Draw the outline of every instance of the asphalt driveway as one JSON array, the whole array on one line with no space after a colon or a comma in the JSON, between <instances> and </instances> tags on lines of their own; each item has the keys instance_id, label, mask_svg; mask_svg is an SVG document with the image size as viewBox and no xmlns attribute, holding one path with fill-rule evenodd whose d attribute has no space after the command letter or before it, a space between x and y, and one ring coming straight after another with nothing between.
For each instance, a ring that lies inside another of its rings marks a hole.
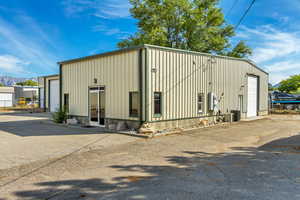
<instances>
[{"instance_id":1,"label":"asphalt driveway","mask_svg":"<svg viewBox=\"0 0 300 200\"><path fill-rule=\"evenodd\" d=\"M71 153L75 151L85 151L95 148L99 149L116 145L136 140L137 139L129 136L102 132L102 130L91 128L74 128L66 127L50 123L49 121L50 115L46 113L32 114L19 114L9 113L7 114L0 114L0 170L9 168L41 160L45 160L63 156Z\"/></svg>"}]
</instances>

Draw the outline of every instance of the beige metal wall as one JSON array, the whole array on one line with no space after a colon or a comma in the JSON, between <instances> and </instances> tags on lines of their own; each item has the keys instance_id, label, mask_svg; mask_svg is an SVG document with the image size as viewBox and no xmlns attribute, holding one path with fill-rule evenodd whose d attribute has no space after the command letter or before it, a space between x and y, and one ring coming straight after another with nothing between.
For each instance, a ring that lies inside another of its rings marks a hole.
<instances>
[{"instance_id":1,"label":"beige metal wall","mask_svg":"<svg viewBox=\"0 0 300 200\"><path fill-rule=\"evenodd\" d=\"M133 50L110 55L102 56L79 60L69 63L62 64L62 93L69 93L69 101L70 115L81 116L88 116L88 88L92 86L105 86L106 102L106 118L121 119L138 120L138 118L133 118L129 117L129 92L139 91L139 50ZM97 84L93 83L95 78L97 79Z\"/></svg>"},{"instance_id":2,"label":"beige metal wall","mask_svg":"<svg viewBox=\"0 0 300 200\"><path fill-rule=\"evenodd\" d=\"M215 93L220 100L219 108L222 113L233 110L238 110L238 95L243 95L244 102L243 117L245 117L247 109L247 74L257 75L260 80L260 92L259 111L264 111L268 109L268 75L255 67L246 61L222 57L213 57L209 55L151 47L148 47L147 56L147 71L149 80L147 83L147 117L149 121L165 120L189 118L211 115L207 109L207 94L211 92ZM158 118L153 117L153 91L162 92L163 97L162 104L162 116ZM197 93L204 93L205 97L205 110L201 115L197 111ZM221 98L223 92L225 95Z\"/></svg>"}]
</instances>

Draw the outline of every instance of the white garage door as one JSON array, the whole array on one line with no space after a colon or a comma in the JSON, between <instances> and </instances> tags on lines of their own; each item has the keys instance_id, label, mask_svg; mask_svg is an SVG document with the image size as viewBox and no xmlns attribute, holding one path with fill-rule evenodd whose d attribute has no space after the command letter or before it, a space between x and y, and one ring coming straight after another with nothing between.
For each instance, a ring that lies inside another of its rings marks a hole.
<instances>
[{"instance_id":1,"label":"white garage door","mask_svg":"<svg viewBox=\"0 0 300 200\"><path fill-rule=\"evenodd\" d=\"M258 81L257 77L249 76L248 77L248 97L247 113L247 117L253 117L257 116L257 97Z\"/></svg>"},{"instance_id":2,"label":"white garage door","mask_svg":"<svg viewBox=\"0 0 300 200\"><path fill-rule=\"evenodd\" d=\"M40 108L44 108L44 88L40 88L39 98L40 100Z\"/></svg>"},{"instance_id":3,"label":"white garage door","mask_svg":"<svg viewBox=\"0 0 300 200\"><path fill-rule=\"evenodd\" d=\"M49 97L50 103L49 101L50 112L56 112L59 108L59 81L57 80L50 80L50 90L49 92L50 98Z\"/></svg>"},{"instance_id":4,"label":"white garage door","mask_svg":"<svg viewBox=\"0 0 300 200\"><path fill-rule=\"evenodd\" d=\"M13 95L10 93L0 93L0 107L12 107L13 105Z\"/></svg>"}]
</instances>

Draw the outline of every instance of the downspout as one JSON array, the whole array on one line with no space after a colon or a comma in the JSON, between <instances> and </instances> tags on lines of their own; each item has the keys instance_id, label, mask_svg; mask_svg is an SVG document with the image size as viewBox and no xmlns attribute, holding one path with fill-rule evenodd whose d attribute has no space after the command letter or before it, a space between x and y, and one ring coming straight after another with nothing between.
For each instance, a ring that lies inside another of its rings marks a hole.
<instances>
[{"instance_id":1,"label":"downspout","mask_svg":"<svg viewBox=\"0 0 300 200\"><path fill-rule=\"evenodd\" d=\"M59 64L59 95L60 101L59 102L60 106L60 110L62 110L63 106L61 105L63 104L62 99L63 95L62 94L62 64Z\"/></svg>"},{"instance_id":2,"label":"downspout","mask_svg":"<svg viewBox=\"0 0 300 200\"><path fill-rule=\"evenodd\" d=\"M42 77L44 78L44 108L43 109L45 113L46 111L46 106L47 102L46 97L46 92L49 92L47 87L46 86L46 77Z\"/></svg>"},{"instance_id":3,"label":"downspout","mask_svg":"<svg viewBox=\"0 0 300 200\"><path fill-rule=\"evenodd\" d=\"M142 125L144 121L143 120L143 48L142 48L140 49L139 50L139 56L138 60L139 64L138 70L139 76L139 85L138 83L139 87L139 92L140 102L140 106L139 110L140 110L139 116L140 126Z\"/></svg>"},{"instance_id":4,"label":"downspout","mask_svg":"<svg viewBox=\"0 0 300 200\"><path fill-rule=\"evenodd\" d=\"M145 73L144 71L145 75L145 102L145 122L147 123L149 122L148 115L148 108L149 104L148 99L148 79L149 81L148 76L148 48L149 47L145 46L145 63L144 64L145 68L144 66Z\"/></svg>"},{"instance_id":5,"label":"downspout","mask_svg":"<svg viewBox=\"0 0 300 200\"><path fill-rule=\"evenodd\" d=\"M140 101L140 121L141 125L144 123L149 121L148 118L148 76L147 78L148 73L147 52L147 46L144 46L143 48L139 50L139 81ZM143 111L144 109L144 113Z\"/></svg>"}]
</instances>

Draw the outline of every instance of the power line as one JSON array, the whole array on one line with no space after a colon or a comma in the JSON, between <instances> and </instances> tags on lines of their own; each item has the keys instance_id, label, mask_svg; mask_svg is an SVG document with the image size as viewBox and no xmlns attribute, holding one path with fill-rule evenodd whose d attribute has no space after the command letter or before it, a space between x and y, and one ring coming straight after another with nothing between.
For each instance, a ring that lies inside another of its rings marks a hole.
<instances>
[{"instance_id":1,"label":"power line","mask_svg":"<svg viewBox=\"0 0 300 200\"><path fill-rule=\"evenodd\" d=\"M235 0L228 12L226 13L225 17L229 16L229 15L235 7L239 0Z\"/></svg>"},{"instance_id":2,"label":"power line","mask_svg":"<svg viewBox=\"0 0 300 200\"><path fill-rule=\"evenodd\" d=\"M244 19L249 12L256 0L252 0L251 4L249 6L239 21L235 27L235 29L237 29Z\"/></svg>"}]
</instances>

